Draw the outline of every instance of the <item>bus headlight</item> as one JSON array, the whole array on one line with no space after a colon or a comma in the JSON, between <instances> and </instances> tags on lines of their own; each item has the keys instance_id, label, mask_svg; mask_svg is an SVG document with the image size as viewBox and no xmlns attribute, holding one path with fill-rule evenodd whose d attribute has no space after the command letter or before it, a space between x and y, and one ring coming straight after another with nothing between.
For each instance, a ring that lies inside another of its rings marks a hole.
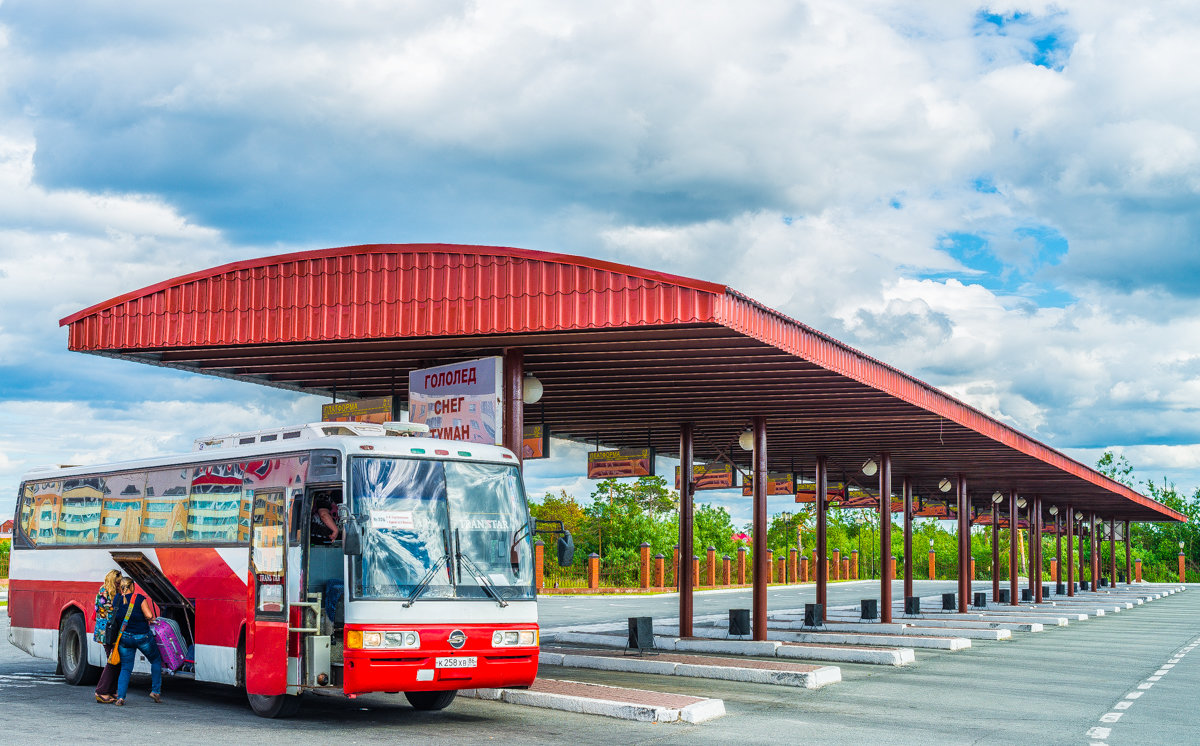
<instances>
[{"instance_id":1,"label":"bus headlight","mask_svg":"<svg viewBox=\"0 0 1200 746\"><path fill-rule=\"evenodd\" d=\"M345 648L350 649L399 649L404 648L415 649L420 647L420 637L418 631L406 630L380 631L373 630L350 630L345 633Z\"/></svg>"},{"instance_id":2,"label":"bus headlight","mask_svg":"<svg viewBox=\"0 0 1200 746\"><path fill-rule=\"evenodd\" d=\"M539 632L536 630L497 630L493 632L492 643L493 647L534 647L539 645Z\"/></svg>"}]
</instances>

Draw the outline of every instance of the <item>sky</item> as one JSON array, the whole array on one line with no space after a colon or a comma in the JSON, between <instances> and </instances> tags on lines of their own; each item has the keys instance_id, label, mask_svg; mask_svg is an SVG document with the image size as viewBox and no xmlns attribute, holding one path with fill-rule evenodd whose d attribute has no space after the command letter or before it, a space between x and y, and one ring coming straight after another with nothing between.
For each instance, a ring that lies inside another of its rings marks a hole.
<instances>
[{"instance_id":1,"label":"sky","mask_svg":"<svg viewBox=\"0 0 1200 746\"><path fill-rule=\"evenodd\" d=\"M514 1L207 3L0 0L0 511L10 511L22 473L38 464L99 462L186 450L197 436L316 420L320 401L306 396L70 352L58 319L97 302L181 274L255 256L362 243L481 243L577 254L723 283L906 371L1090 465L1107 448L1127 456L1140 479L1172 480L1189 493L1200 485L1200 9L1195 2L919 3L883 0L743 3ZM532 496L563 489L586 501L583 446L554 442L555 458L526 469ZM749 499L716 492L700 495L748 521Z\"/></svg>"}]
</instances>

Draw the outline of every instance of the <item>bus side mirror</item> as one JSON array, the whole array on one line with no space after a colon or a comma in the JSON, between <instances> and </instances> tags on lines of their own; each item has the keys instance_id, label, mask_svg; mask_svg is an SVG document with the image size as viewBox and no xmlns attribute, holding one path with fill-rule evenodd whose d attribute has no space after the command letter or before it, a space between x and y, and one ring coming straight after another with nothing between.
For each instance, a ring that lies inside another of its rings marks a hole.
<instances>
[{"instance_id":1,"label":"bus side mirror","mask_svg":"<svg viewBox=\"0 0 1200 746\"><path fill-rule=\"evenodd\" d=\"M347 517L342 527L343 531L343 551L346 556L362 556L362 538L360 528L355 517L351 515Z\"/></svg>"},{"instance_id":2,"label":"bus side mirror","mask_svg":"<svg viewBox=\"0 0 1200 746\"><path fill-rule=\"evenodd\" d=\"M568 531L559 536L556 544L558 564L563 567L568 567L573 564L575 551L575 547L572 535Z\"/></svg>"}]
</instances>

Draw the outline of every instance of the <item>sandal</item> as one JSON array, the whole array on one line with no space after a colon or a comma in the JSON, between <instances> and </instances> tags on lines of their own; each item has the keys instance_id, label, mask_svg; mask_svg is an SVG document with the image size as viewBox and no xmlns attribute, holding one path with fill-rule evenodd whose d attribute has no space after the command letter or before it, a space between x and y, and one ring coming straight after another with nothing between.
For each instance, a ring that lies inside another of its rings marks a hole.
<instances>
[{"instance_id":1,"label":"sandal","mask_svg":"<svg viewBox=\"0 0 1200 746\"><path fill-rule=\"evenodd\" d=\"M156 693L152 692L149 696L155 703L160 703L162 702L160 693Z\"/></svg>"},{"instance_id":2,"label":"sandal","mask_svg":"<svg viewBox=\"0 0 1200 746\"><path fill-rule=\"evenodd\" d=\"M110 704L114 702L116 698L112 695L102 694L96 694L95 697L97 703Z\"/></svg>"},{"instance_id":3,"label":"sandal","mask_svg":"<svg viewBox=\"0 0 1200 746\"><path fill-rule=\"evenodd\" d=\"M124 698L117 698L114 703L117 706L124 706L125 702Z\"/></svg>"}]
</instances>

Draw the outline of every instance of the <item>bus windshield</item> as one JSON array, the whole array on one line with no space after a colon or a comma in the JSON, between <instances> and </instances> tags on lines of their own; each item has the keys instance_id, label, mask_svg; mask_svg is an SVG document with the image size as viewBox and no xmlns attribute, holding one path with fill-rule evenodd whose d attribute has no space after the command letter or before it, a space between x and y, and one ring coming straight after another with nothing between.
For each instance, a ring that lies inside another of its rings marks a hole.
<instances>
[{"instance_id":1,"label":"bus windshield","mask_svg":"<svg viewBox=\"0 0 1200 746\"><path fill-rule=\"evenodd\" d=\"M494 464L359 456L351 461L351 507L362 533L362 555L351 559L353 597L377 600L407 600L416 593L423 599L489 599L495 595L502 599L530 599L534 598L532 551L528 510L517 467Z\"/></svg>"}]
</instances>

